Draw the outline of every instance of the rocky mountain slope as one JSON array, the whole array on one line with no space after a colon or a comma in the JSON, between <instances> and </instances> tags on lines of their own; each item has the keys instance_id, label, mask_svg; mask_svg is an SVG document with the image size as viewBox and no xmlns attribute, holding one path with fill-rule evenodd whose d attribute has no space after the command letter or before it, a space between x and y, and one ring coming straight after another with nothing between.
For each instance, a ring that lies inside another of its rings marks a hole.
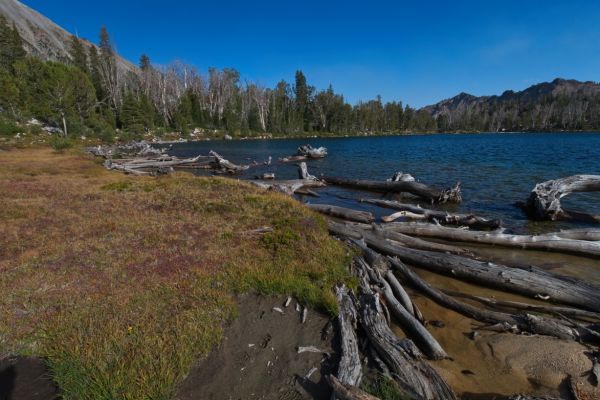
<instances>
[{"instance_id":1,"label":"rocky mountain slope","mask_svg":"<svg viewBox=\"0 0 600 400\"><path fill-rule=\"evenodd\" d=\"M69 41L72 34L67 31L43 15L16 0L0 0L0 14L4 15L10 23L14 23L19 31L23 39L26 51L30 54L48 60L59 60L63 61L69 59ZM133 64L117 55L118 68L127 71L135 69ZM93 45L90 41L84 40L85 45L89 46Z\"/></svg>"},{"instance_id":2,"label":"rocky mountain slope","mask_svg":"<svg viewBox=\"0 0 600 400\"><path fill-rule=\"evenodd\" d=\"M509 90L500 95L478 97L465 93L422 108L436 118L441 129L472 130L526 130L555 129L589 129L600 125L598 114L600 110L600 84L589 81L585 82L557 78L551 82L539 83L521 91Z\"/></svg>"}]
</instances>

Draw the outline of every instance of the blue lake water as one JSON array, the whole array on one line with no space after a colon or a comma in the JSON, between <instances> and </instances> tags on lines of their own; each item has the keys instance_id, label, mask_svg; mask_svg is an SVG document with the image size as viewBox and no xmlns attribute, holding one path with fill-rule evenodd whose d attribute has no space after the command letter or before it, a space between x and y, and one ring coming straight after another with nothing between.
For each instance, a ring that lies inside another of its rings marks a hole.
<instances>
[{"instance_id":1,"label":"blue lake water","mask_svg":"<svg viewBox=\"0 0 600 400\"><path fill-rule=\"evenodd\" d=\"M308 143L314 146L326 146L330 155L322 160L308 161L310 174L381 180L389 178L397 171L411 174L419 181L434 186L447 188L461 181L464 201L459 205L446 205L441 208L457 212L471 212L484 216L503 219L505 227L517 232L538 232L576 226L564 223L530 223L514 204L525 200L536 183L575 174L600 174L600 133L491 133L487 134L451 134L369 137L224 141L210 141L175 144L171 153L181 156L205 154L212 149L233 162L247 164L256 161L261 163L272 155L274 164L270 167L261 165L253 168L239 178L251 179L267 171L275 172L277 179L297 179L297 165L276 162L279 158L294 154L298 146ZM378 216L390 214L394 211L358 203L356 199L381 196L377 194L328 187L318 190L321 198L301 197L302 201L333 204L372 211ZM573 194L565 198L564 205L571 209L600 214L600 193L590 194Z\"/></svg>"}]
</instances>

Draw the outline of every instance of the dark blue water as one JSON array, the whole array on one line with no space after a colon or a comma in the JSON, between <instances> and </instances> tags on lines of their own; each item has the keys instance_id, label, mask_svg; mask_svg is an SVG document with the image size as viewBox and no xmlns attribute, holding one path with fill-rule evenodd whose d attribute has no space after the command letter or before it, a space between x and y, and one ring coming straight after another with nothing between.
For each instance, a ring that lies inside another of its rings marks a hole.
<instances>
[{"instance_id":1,"label":"dark blue water","mask_svg":"<svg viewBox=\"0 0 600 400\"><path fill-rule=\"evenodd\" d=\"M447 188L460 181L463 187L463 204L442 206L450 211L471 212L484 216L503 219L506 227L515 231L538 232L573 226L562 223L529 223L514 203L525 200L536 183L575 174L600 174L600 133L506 133L499 134L456 135L449 134L382 137L228 141L213 141L175 144L172 153L181 156L207 154L209 150L214 150L233 162L246 164L255 161L261 163L272 155L274 162L272 167L260 166L251 169L241 178L250 179L267 171L274 171L277 179L297 179L297 167L293 164L277 163L278 158L294 154L298 146L306 143L329 148L328 158L308 162L309 172L315 175L323 175L381 180L389 178L397 171L409 173L422 182L435 186ZM380 196L376 194L328 187L319 190L321 198L303 197L303 201L334 204L373 211L378 215L390 214L394 211L358 203L356 199ZM600 214L600 194L573 194L564 199L564 205L576 210Z\"/></svg>"}]
</instances>

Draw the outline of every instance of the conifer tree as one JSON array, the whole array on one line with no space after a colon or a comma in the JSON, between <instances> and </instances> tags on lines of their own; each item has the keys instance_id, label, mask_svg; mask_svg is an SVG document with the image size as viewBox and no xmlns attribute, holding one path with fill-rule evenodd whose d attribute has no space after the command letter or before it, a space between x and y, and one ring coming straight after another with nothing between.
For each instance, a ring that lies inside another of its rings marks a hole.
<instances>
[{"instance_id":1,"label":"conifer tree","mask_svg":"<svg viewBox=\"0 0 600 400\"><path fill-rule=\"evenodd\" d=\"M89 70L87 56L84 45L80 39L75 36L71 36L70 41L69 53L71 60L72 64L87 73Z\"/></svg>"},{"instance_id":2,"label":"conifer tree","mask_svg":"<svg viewBox=\"0 0 600 400\"><path fill-rule=\"evenodd\" d=\"M139 67L144 72L150 69L151 65L150 59L148 55L144 54L143 54L140 56Z\"/></svg>"},{"instance_id":3,"label":"conifer tree","mask_svg":"<svg viewBox=\"0 0 600 400\"><path fill-rule=\"evenodd\" d=\"M17 61L25 58L26 53L23 47L23 41L14 23L13 22L12 27L9 26L5 17L0 14L0 68L13 73L13 64Z\"/></svg>"},{"instance_id":4,"label":"conifer tree","mask_svg":"<svg viewBox=\"0 0 600 400\"><path fill-rule=\"evenodd\" d=\"M98 53L96 46L92 45L89 49L89 72L92 83L94 86L98 100L103 101L105 98L105 92L103 88L102 82L102 78L100 70L100 61Z\"/></svg>"}]
</instances>

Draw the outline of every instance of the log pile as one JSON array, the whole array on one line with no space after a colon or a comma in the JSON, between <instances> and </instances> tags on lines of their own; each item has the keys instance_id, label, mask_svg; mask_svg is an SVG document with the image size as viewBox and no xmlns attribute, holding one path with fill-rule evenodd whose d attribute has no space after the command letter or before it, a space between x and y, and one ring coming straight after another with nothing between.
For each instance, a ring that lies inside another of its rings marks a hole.
<instances>
[{"instance_id":1,"label":"log pile","mask_svg":"<svg viewBox=\"0 0 600 400\"><path fill-rule=\"evenodd\" d=\"M163 148L152 147L152 144L145 141L141 141L137 142L135 141L130 143L118 145L99 145L95 147L89 147L85 150L91 154L98 157L102 157L106 159L124 157L135 157L158 156L166 155L166 151L171 148L171 146Z\"/></svg>"},{"instance_id":2,"label":"log pile","mask_svg":"<svg viewBox=\"0 0 600 400\"><path fill-rule=\"evenodd\" d=\"M409 398L428 399L451 399L456 397L450 388L428 363L426 359L435 360L450 357L428 330L425 318L413 302L404 287L409 287L440 305L481 323L478 329L518 334L551 336L560 339L582 342L593 348L600 342L600 285L573 277L560 275L532 266L509 266L487 260L462 247L427 240L431 238L452 242L472 243L559 252L594 258L600 256L600 230L576 229L538 235L516 235L503 233L499 220L491 220L467 214L454 214L381 199L368 199L361 202L412 213L418 222L396 222L377 224L363 211L323 205L309 207L334 218L328 221L330 233L359 249L361 255L354 260L350 271L360 280L357 296L345 289L338 289L340 335L342 342L342 359L338 373L338 381L328 379L338 398L371 399L358 389L360 382L356 377L360 375L354 343L365 335L363 346L358 346L359 353L372 358L383 374L393 379ZM416 267L481 286L521 295L537 302L504 300L436 288L415 272ZM392 321L403 329L408 339L398 339L389 328ZM510 398L534 399L526 395L516 395ZM538 304L539 300L553 304Z\"/></svg>"},{"instance_id":3,"label":"log pile","mask_svg":"<svg viewBox=\"0 0 600 400\"><path fill-rule=\"evenodd\" d=\"M249 169L250 165L237 165L224 158L214 151L210 151L208 156L200 155L188 158L181 158L166 154L167 148L155 148L149 143L142 141L123 145L90 147L86 151L95 156L105 158L104 166L108 169L135 175L159 175L172 172L177 169L209 169L217 173L235 174L243 172ZM265 174L264 179L273 179L275 174Z\"/></svg>"}]
</instances>

